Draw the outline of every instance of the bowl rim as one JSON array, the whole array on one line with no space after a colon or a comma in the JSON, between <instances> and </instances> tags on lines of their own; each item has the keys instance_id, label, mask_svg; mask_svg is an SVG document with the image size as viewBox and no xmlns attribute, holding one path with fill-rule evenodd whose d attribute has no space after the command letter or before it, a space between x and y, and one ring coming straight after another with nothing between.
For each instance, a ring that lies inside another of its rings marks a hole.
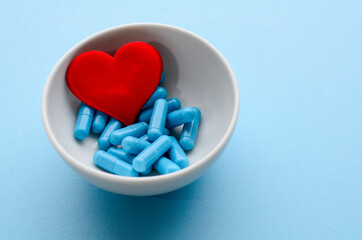
<instances>
[{"instance_id":1,"label":"bowl rim","mask_svg":"<svg viewBox=\"0 0 362 240\"><path fill-rule=\"evenodd\" d=\"M240 101L239 88L235 75L230 65L223 55L213 45L203 38L196 34L188 30L178 27L166 24L158 23L131 23L105 29L89 36L77 43L64 54L57 62L52 69L48 77L44 86L41 101L41 112L43 124L48 137L53 146L66 163L77 170L84 172L92 177L99 178L105 181L120 182L133 182L137 184L148 183L154 183L166 181L171 181L180 178L181 176L190 174L201 169L220 153L231 137L236 125L239 114ZM199 40L208 47L219 57L226 67L231 77L231 81L235 97L235 102L231 122L222 138L215 148L197 162L181 170L170 174L142 177L137 178L121 176L98 170L87 166L78 161L67 152L58 141L53 132L47 115L48 103L47 99L50 93L49 89L55 74L63 61L76 51L81 46L93 39L109 33L118 31L122 29L133 28L135 27L154 27L163 28L166 30L176 30Z\"/></svg>"}]
</instances>

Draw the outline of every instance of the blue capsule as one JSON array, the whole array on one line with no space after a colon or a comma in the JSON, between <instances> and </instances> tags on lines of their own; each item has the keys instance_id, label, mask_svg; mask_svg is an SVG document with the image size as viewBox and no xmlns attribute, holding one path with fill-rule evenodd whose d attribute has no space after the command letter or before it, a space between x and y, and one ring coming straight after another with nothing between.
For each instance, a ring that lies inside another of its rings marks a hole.
<instances>
[{"instance_id":1,"label":"blue capsule","mask_svg":"<svg viewBox=\"0 0 362 240\"><path fill-rule=\"evenodd\" d=\"M140 140L149 141L148 135L146 134L140 137L139 138Z\"/></svg>"},{"instance_id":2,"label":"blue capsule","mask_svg":"<svg viewBox=\"0 0 362 240\"><path fill-rule=\"evenodd\" d=\"M150 141L154 141L155 140L162 135L165 127L166 121L167 112L168 108L168 104L166 100L164 99L157 99L154 105L154 109L152 114L147 133L150 140Z\"/></svg>"},{"instance_id":3,"label":"blue capsule","mask_svg":"<svg viewBox=\"0 0 362 240\"><path fill-rule=\"evenodd\" d=\"M164 128L163 135L170 135L170 131L166 128Z\"/></svg>"},{"instance_id":4,"label":"blue capsule","mask_svg":"<svg viewBox=\"0 0 362 240\"><path fill-rule=\"evenodd\" d=\"M149 136L148 138L148 134L146 134L138 138L145 141L150 141ZM166 128L164 128L163 135L169 135L170 133L170 131Z\"/></svg>"},{"instance_id":5,"label":"blue capsule","mask_svg":"<svg viewBox=\"0 0 362 240\"><path fill-rule=\"evenodd\" d=\"M124 138L121 144L122 145L122 149L128 153L137 155L138 154L144 150L146 148L151 145L151 143L147 141L142 140L138 138L130 136L128 136Z\"/></svg>"},{"instance_id":6,"label":"blue capsule","mask_svg":"<svg viewBox=\"0 0 362 240\"><path fill-rule=\"evenodd\" d=\"M150 107L140 112L137 118L138 122L149 122L151 118L154 107ZM181 108L181 103L179 99L175 98L169 98L171 99L167 100L168 106L168 113L172 112Z\"/></svg>"},{"instance_id":7,"label":"blue capsule","mask_svg":"<svg viewBox=\"0 0 362 240\"><path fill-rule=\"evenodd\" d=\"M94 154L93 158L94 164L108 171L117 175L125 176L136 177L139 175L132 167L132 165L128 163L109 153L102 150L99 150Z\"/></svg>"},{"instance_id":8,"label":"blue capsule","mask_svg":"<svg viewBox=\"0 0 362 240\"><path fill-rule=\"evenodd\" d=\"M161 78L159 82L159 84L163 83L165 79L165 74L166 73L162 72Z\"/></svg>"},{"instance_id":9,"label":"blue capsule","mask_svg":"<svg viewBox=\"0 0 362 240\"><path fill-rule=\"evenodd\" d=\"M78 113L77 119L74 131L74 135L78 140L82 140L86 138L89 134L94 114L95 110L82 102L79 108Z\"/></svg>"},{"instance_id":10,"label":"blue capsule","mask_svg":"<svg viewBox=\"0 0 362 240\"><path fill-rule=\"evenodd\" d=\"M156 170L161 174L167 174L175 172L180 170L180 167L172 161L169 159L165 157L162 157L153 165Z\"/></svg>"},{"instance_id":11,"label":"blue capsule","mask_svg":"<svg viewBox=\"0 0 362 240\"><path fill-rule=\"evenodd\" d=\"M182 169L188 167L189 165L189 161L184 151L175 138L176 137L170 136L172 143L171 147L168 152L170 159Z\"/></svg>"},{"instance_id":12,"label":"blue capsule","mask_svg":"<svg viewBox=\"0 0 362 240\"><path fill-rule=\"evenodd\" d=\"M195 113L195 117L191 122L184 124L181 134L180 140L179 142L181 147L185 150L190 150L194 147L197 136L199 125L201 117L201 112L198 108L194 107L191 109L194 109Z\"/></svg>"},{"instance_id":13,"label":"blue capsule","mask_svg":"<svg viewBox=\"0 0 362 240\"><path fill-rule=\"evenodd\" d=\"M146 175L150 174L153 168L153 166L150 166L150 167L145 170L146 171L140 172L142 175Z\"/></svg>"},{"instance_id":14,"label":"blue capsule","mask_svg":"<svg viewBox=\"0 0 362 240\"><path fill-rule=\"evenodd\" d=\"M144 105L142 108L142 109L146 109L147 108L152 107L156 100L160 98L166 99L167 97L167 90L162 87L157 87L155 91L152 95Z\"/></svg>"},{"instance_id":15,"label":"blue capsule","mask_svg":"<svg viewBox=\"0 0 362 240\"><path fill-rule=\"evenodd\" d=\"M166 124L167 127L170 128L176 127L186 123L190 122L194 119L195 115L195 111L191 108L189 107L184 108L179 110L177 110L167 115Z\"/></svg>"},{"instance_id":16,"label":"blue capsule","mask_svg":"<svg viewBox=\"0 0 362 240\"><path fill-rule=\"evenodd\" d=\"M148 128L148 124L143 122L139 123L137 123L123 128L115 131L111 134L110 141L113 145L120 145L123 139L128 136L140 137L146 133Z\"/></svg>"},{"instance_id":17,"label":"blue capsule","mask_svg":"<svg viewBox=\"0 0 362 240\"><path fill-rule=\"evenodd\" d=\"M111 147L109 148L108 148L107 152L119 158L124 161L129 162L127 163L132 163L132 162L135 157L135 155L129 153L122 149L120 149L115 147Z\"/></svg>"},{"instance_id":18,"label":"blue capsule","mask_svg":"<svg viewBox=\"0 0 362 240\"><path fill-rule=\"evenodd\" d=\"M111 147L106 151L109 153L119 158L124 161L128 162L128 163L132 164L133 160L136 156L136 155L131 154L127 152L123 149L120 149L115 147ZM152 170L152 166L145 170L146 171L140 172L144 175L148 175Z\"/></svg>"},{"instance_id":19,"label":"blue capsule","mask_svg":"<svg viewBox=\"0 0 362 240\"><path fill-rule=\"evenodd\" d=\"M152 166L148 168L142 172L139 172L143 175L147 175L151 173L149 172L152 172L153 167Z\"/></svg>"},{"instance_id":20,"label":"blue capsule","mask_svg":"<svg viewBox=\"0 0 362 240\"><path fill-rule=\"evenodd\" d=\"M133 161L132 165L135 170L139 172L145 171L146 169L150 167L167 151L168 151L171 146L172 141L171 140L169 136L164 135L160 137L154 142L140 153Z\"/></svg>"},{"instance_id":21,"label":"blue capsule","mask_svg":"<svg viewBox=\"0 0 362 240\"><path fill-rule=\"evenodd\" d=\"M97 134L101 133L104 129L107 123L108 117L108 115L102 112L97 110L93 119L92 126L91 125L92 132L93 132Z\"/></svg>"},{"instance_id":22,"label":"blue capsule","mask_svg":"<svg viewBox=\"0 0 362 240\"><path fill-rule=\"evenodd\" d=\"M110 120L103 131L98 141L99 148L103 150L107 150L111 145L110 141L110 137L113 131L120 129L122 127L122 123L115 119L116 118L111 118Z\"/></svg>"}]
</instances>

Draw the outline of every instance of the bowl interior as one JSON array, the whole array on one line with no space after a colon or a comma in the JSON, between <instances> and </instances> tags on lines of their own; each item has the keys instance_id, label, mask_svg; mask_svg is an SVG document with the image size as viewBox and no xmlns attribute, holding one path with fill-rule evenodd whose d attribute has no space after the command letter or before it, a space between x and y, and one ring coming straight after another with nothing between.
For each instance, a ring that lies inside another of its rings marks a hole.
<instances>
[{"instance_id":1,"label":"bowl interior","mask_svg":"<svg viewBox=\"0 0 362 240\"><path fill-rule=\"evenodd\" d=\"M67 88L65 81L65 73L68 65L74 57L86 51L97 50L108 52L113 52L126 43L133 41L144 41L154 46L162 55L166 79L163 85L168 92L168 97L175 97L180 99L183 107L194 106L200 108L202 115L197 142L194 149L188 153L191 165L203 160L207 154L214 149L226 132L230 125L235 114L235 106L238 102L231 72L226 62L214 48L203 40L191 33L172 27L152 25L138 26L137 25L104 31L83 41L70 50L58 63L48 80L45 97L44 111L47 116L49 127L54 137L64 151L85 166L102 171L93 164L92 158L93 154L98 148L97 142L98 136L93 135L80 142L74 138L73 134L78 108L80 103ZM176 129L175 134L179 134L180 129Z\"/></svg>"}]
</instances>

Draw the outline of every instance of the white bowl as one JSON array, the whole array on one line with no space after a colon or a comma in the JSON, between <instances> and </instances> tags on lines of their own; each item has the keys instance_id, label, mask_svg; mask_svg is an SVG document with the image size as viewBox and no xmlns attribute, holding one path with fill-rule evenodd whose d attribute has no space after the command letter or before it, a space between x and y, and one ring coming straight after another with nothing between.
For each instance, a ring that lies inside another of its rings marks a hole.
<instances>
[{"instance_id":1,"label":"white bowl","mask_svg":"<svg viewBox=\"0 0 362 240\"><path fill-rule=\"evenodd\" d=\"M239 110L239 92L237 82L231 68L226 60L216 48L199 36L186 30L167 25L150 23L142 23L140 24L129 24L111 28L92 35L74 46L57 62L50 74L44 87L42 98L42 117L44 126L51 143L69 166L89 182L101 188L115 193L140 196L161 194L178 189L196 180L215 162L231 137L237 121ZM98 50L108 52L114 52L123 45L132 41L144 41L154 46L160 53L163 59L166 78L164 85L168 92L168 96L179 98L184 106L195 106L201 109L202 115L197 141L194 149L187 153L190 161L190 166L180 171L171 174L137 178L117 176L106 172L95 166L92 159L93 154L98 148L96 135L92 135L82 141L77 141L73 135L79 102L66 87L65 74L68 64L78 55L89 50Z\"/></svg>"}]
</instances>

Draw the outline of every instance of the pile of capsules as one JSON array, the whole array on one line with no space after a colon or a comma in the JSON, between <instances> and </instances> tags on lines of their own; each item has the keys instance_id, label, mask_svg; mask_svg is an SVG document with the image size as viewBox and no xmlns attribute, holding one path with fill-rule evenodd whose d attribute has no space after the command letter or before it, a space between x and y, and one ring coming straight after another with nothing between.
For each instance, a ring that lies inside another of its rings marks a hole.
<instances>
[{"instance_id":1,"label":"pile of capsules","mask_svg":"<svg viewBox=\"0 0 362 240\"><path fill-rule=\"evenodd\" d=\"M136 177L140 174L145 175L150 174L153 168L160 174L166 174L178 171L190 165L189 161L184 151L193 149L197 136L201 115L200 110L196 107L189 107L181 108L181 102L176 98L171 98L167 100L167 91L162 87L157 87L154 93L145 104L137 117L137 123L122 128L123 124L119 121L113 118L108 121L108 115L92 108L83 103L80 106L74 132L74 136L79 140L85 139L89 134L90 130L96 134L101 134L98 140L100 150L94 153L93 160L95 165L117 175ZM170 133L169 129L180 126L183 125L180 139L178 142L174 136L168 136ZM163 72L160 84L164 79L164 74Z\"/></svg>"}]
</instances>

